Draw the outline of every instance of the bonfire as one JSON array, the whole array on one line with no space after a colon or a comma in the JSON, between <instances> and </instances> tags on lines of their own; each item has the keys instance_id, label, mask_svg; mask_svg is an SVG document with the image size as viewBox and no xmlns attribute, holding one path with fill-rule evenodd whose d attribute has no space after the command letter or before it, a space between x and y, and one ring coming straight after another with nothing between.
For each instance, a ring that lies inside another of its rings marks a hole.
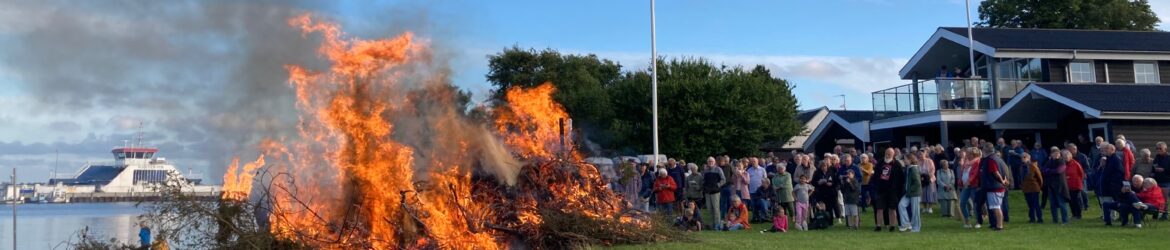
<instances>
[{"instance_id":1,"label":"bonfire","mask_svg":"<svg viewBox=\"0 0 1170 250\"><path fill-rule=\"evenodd\" d=\"M549 83L530 89L507 89L504 104L494 107L490 122L474 122L455 105L455 90L446 86L444 70L433 64L426 41L408 33L387 39L366 40L347 37L337 24L305 15L289 19L289 24L303 31L306 38L321 38L319 52L329 68L317 69L299 65L287 65L290 86L295 89L300 117L296 127L299 139L270 139L260 144L261 157L240 169L236 159L225 175L224 204L255 202L268 214L260 224L278 239L311 248L338 249L450 249L561 248L598 244L602 245L659 241L669 238L647 215L630 209L622 197L608 188L595 166L583 163L583 157L576 149L569 115L550 97L557 90ZM262 169L269 175L252 178Z\"/></svg>"}]
</instances>

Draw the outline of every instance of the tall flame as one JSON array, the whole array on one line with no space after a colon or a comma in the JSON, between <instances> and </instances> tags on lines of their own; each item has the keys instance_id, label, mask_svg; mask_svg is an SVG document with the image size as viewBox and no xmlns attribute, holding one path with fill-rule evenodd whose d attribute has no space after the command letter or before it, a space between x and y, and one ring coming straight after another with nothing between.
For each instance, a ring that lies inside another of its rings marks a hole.
<instances>
[{"instance_id":1,"label":"tall flame","mask_svg":"<svg viewBox=\"0 0 1170 250\"><path fill-rule=\"evenodd\" d=\"M253 162L245 164L242 171L238 168L239 161L238 157L234 157L225 174L223 187L222 198L228 200L244 200L249 196L252 189L252 184L257 170L266 163L262 154Z\"/></svg>"}]
</instances>

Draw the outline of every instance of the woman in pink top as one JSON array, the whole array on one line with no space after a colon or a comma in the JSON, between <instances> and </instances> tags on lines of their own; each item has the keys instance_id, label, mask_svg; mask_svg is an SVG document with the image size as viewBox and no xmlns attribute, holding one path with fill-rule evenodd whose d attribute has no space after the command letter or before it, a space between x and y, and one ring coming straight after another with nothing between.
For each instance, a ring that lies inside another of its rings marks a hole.
<instances>
[{"instance_id":1,"label":"woman in pink top","mask_svg":"<svg viewBox=\"0 0 1170 250\"><path fill-rule=\"evenodd\" d=\"M748 186L749 180L749 176L746 171L745 165L745 161L742 160L737 162L735 174L733 176L734 186L733 192L737 192L741 200L750 200L750 194Z\"/></svg>"}]
</instances>

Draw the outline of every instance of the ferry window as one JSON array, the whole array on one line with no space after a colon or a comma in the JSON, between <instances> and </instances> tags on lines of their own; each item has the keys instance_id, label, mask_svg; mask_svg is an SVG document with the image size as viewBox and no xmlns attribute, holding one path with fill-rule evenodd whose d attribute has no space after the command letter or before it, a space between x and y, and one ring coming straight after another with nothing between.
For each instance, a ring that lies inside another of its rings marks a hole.
<instances>
[{"instance_id":1,"label":"ferry window","mask_svg":"<svg viewBox=\"0 0 1170 250\"><path fill-rule=\"evenodd\" d=\"M1074 61L1069 64L1069 82L1074 83L1089 83L1096 82L1094 68L1092 61Z\"/></svg>"},{"instance_id":2,"label":"ferry window","mask_svg":"<svg viewBox=\"0 0 1170 250\"><path fill-rule=\"evenodd\" d=\"M1135 83L1144 84L1155 84L1159 83L1159 79L1158 70L1156 64L1152 62L1134 62L1135 78Z\"/></svg>"},{"instance_id":3,"label":"ferry window","mask_svg":"<svg viewBox=\"0 0 1170 250\"><path fill-rule=\"evenodd\" d=\"M126 154L124 153L117 153L116 156L117 159L124 159L126 158Z\"/></svg>"},{"instance_id":4,"label":"ferry window","mask_svg":"<svg viewBox=\"0 0 1170 250\"><path fill-rule=\"evenodd\" d=\"M153 153L146 153L145 159L146 158L148 159L153 158Z\"/></svg>"}]
</instances>

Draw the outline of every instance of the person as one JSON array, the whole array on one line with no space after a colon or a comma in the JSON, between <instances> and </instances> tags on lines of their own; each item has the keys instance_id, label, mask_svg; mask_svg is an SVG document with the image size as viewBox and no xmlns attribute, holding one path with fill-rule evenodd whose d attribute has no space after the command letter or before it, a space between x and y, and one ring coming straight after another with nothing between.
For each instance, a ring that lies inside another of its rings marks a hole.
<instances>
[{"instance_id":1,"label":"person","mask_svg":"<svg viewBox=\"0 0 1170 250\"><path fill-rule=\"evenodd\" d=\"M138 235L140 239L140 249L150 249L151 243L152 242L151 235L151 229L147 225L145 221L141 221L143 222L139 222L140 229Z\"/></svg>"},{"instance_id":2,"label":"person","mask_svg":"<svg viewBox=\"0 0 1170 250\"><path fill-rule=\"evenodd\" d=\"M1061 155L1061 151L1054 146L1049 157L1042 169L1044 179L1051 180L1045 183L1044 190L1048 195L1050 212L1053 223L1068 224L1068 210L1069 190L1066 181L1060 180L1067 180L1066 169L1067 171L1067 165ZM1059 211L1060 217L1057 217Z\"/></svg>"},{"instance_id":3,"label":"person","mask_svg":"<svg viewBox=\"0 0 1170 250\"><path fill-rule=\"evenodd\" d=\"M1119 136L1119 139L1117 139L1115 145L1117 149L1117 152L1120 152L1120 156L1123 161L1124 178L1129 178L1134 175L1132 171L1135 162L1135 158L1134 153L1132 148L1124 138Z\"/></svg>"},{"instance_id":4,"label":"person","mask_svg":"<svg viewBox=\"0 0 1170 250\"><path fill-rule=\"evenodd\" d=\"M768 217L766 215L768 211L766 201L760 194L761 187L766 179L766 170L761 166L758 158L754 157L749 160L750 165L746 171L748 178L747 186L749 194L753 198L749 200L750 208L752 212L752 216L750 221L755 222L765 221ZM763 193L771 193L770 189L765 189L769 191Z\"/></svg>"},{"instance_id":5,"label":"person","mask_svg":"<svg viewBox=\"0 0 1170 250\"><path fill-rule=\"evenodd\" d=\"M810 224L806 229L814 229L812 230L827 229L833 225L832 219L832 215L827 206L826 203L817 201L815 206Z\"/></svg>"},{"instance_id":6,"label":"person","mask_svg":"<svg viewBox=\"0 0 1170 250\"><path fill-rule=\"evenodd\" d=\"M1016 184L1011 182L1013 174L1008 166L999 153L994 153L992 158L996 161L998 167L999 173L1010 183L1005 184L1005 188L1009 189ZM1010 212L1009 208L1010 200L1009 193L1004 191L1004 198L1002 199L1001 210L1003 216L1002 221L1006 223L1010 221Z\"/></svg>"},{"instance_id":7,"label":"person","mask_svg":"<svg viewBox=\"0 0 1170 250\"><path fill-rule=\"evenodd\" d=\"M1137 196L1136 194L1129 185L1123 185L1118 191L1115 197L1115 201L1103 202L1102 207L1104 214L1105 226L1112 226L1113 218L1112 211L1116 209L1121 217L1121 226L1127 226L1131 214L1137 227L1140 228L1142 216L1141 209L1145 209L1145 206Z\"/></svg>"},{"instance_id":8,"label":"person","mask_svg":"<svg viewBox=\"0 0 1170 250\"><path fill-rule=\"evenodd\" d=\"M673 206L676 199L675 195L677 186L673 179L665 168L659 168L658 173L653 185L654 185L653 189L655 193L656 203L660 212L667 215L673 214Z\"/></svg>"},{"instance_id":9,"label":"person","mask_svg":"<svg viewBox=\"0 0 1170 250\"><path fill-rule=\"evenodd\" d=\"M707 160L706 169L703 173L703 187L704 197L706 204L706 209L711 213L712 223L710 224L712 228L716 228L721 227L720 219L722 214L721 207L721 195L726 178L721 168L717 165L714 157L708 157Z\"/></svg>"},{"instance_id":10,"label":"person","mask_svg":"<svg viewBox=\"0 0 1170 250\"><path fill-rule=\"evenodd\" d=\"M1066 179L1069 196L1069 205L1073 219L1078 220L1082 219L1082 212L1084 207L1082 193L1083 195L1084 182L1085 174L1083 168L1078 161L1076 161L1071 151L1067 150L1061 151L1063 160L1066 164Z\"/></svg>"},{"instance_id":11,"label":"person","mask_svg":"<svg viewBox=\"0 0 1170 250\"><path fill-rule=\"evenodd\" d=\"M700 202L703 198L705 194L703 191L703 174L698 171L698 166L693 163L687 163L686 168L689 170L684 179L685 184L683 189L685 189L684 194L685 199L684 202L691 202L696 204L700 204Z\"/></svg>"},{"instance_id":12,"label":"person","mask_svg":"<svg viewBox=\"0 0 1170 250\"><path fill-rule=\"evenodd\" d=\"M1119 154L1115 145L1109 144L1103 144L1101 151L1100 165L1102 166L1100 169L1101 177L1098 197L1102 205L1114 202L1117 197L1122 194L1122 187L1125 181L1125 172L1123 162ZM1111 220L1105 219L1107 225L1111 224ZM1107 210L1104 214L1110 214Z\"/></svg>"},{"instance_id":13,"label":"person","mask_svg":"<svg viewBox=\"0 0 1170 250\"><path fill-rule=\"evenodd\" d=\"M875 172L876 178L871 178L870 184L874 190L873 204L875 212L875 231L881 231L883 225L888 227L892 233L896 228L890 223L896 220L896 206L900 197L905 178L902 165L899 161L895 160L896 152L894 148L890 147L885 150L884 160L876 167Z\"/></svg>"},{"instance_id":14,"label":"person","mask_svg":"<svg viewBox=\"0 0 1170 250\"><path fill-rule=\"evenodd\" d=\"M921 213L919 205L921 201L923 179L919 166L921 157L916 154L910 154L905 158L908 165L905 169L906 180L902 190L903 195L898 204L898 211L901 227L898 231L910 231L916 233L920 231L921 223Z\"/></svg>"},{"instance_id":15,"label":"person","mask_svg":"<svg viewBox=\"0 0 1170 250\"><path fill-rule=\"evenodd\" d=\"M1082 183L1082 190L1080 194L1081 200L1080 204L1082 205L1081 210L1086 210L1089 208L1088 191L1093 188L1090 184L1095 177L1095 168L1088 164L1091 162L1089 157L1083 153L1079 152L1078 145L1070 142L1065 148L1072 154L1074 159L1082 169L1085 174L1084 180ZM1084 140L1082 136L1080 140Z\"/></svg>"},{"instance_id":16,"label":"person","mask_svg":"<svg viewBox=\"0 0 1170 250\"><path fill-rule=\"evenodd\" d=\"M961 165L963 166L962 177L962 182L963 192L960 196L960 205L964 218L964 227L969 228L973 227L979 229L983 223L983 213L986 201L986 194L980 191L980 174L979 165L982 159L982 152L976 147L969 147L962 153L963 159ZM975 223L970 223L970 217L975 216Z\"/></svg>"},{"instance_id":17,"label":"person","mask_svg":"<svg viewBox=\"0 0 1170 250\"><path fill-rule=\"evenodd\" d=\"M1043 223L1043 217L1042 208L1040 204L1040 193L1044 185L1044 178L1037 164L1031 160L1031 156L1029 154L1025 154L1020 156L1022 162L1026 167L1027 174L1022 181L1021 189L1023 191L1028 208L1028 215L1029 219L1028 223Z\"/></svg>"},{"instance_id":18,"label":"person","mask_svg":"<svg viewBox=\"0 0 1170 250\"><path fill-rule=\"evenodd\" d=\"M733 189L733 196L738 196L747 208L747 202L751 202L751 197L748 186L750 178L747 172L746 167L747 161L737 161L734 165L736 166L734 174L732 175Z\"/></svg>"},{"instance_id":19,"label":"person","mask_svg":"<svg viewBox=\"0 0 1170 250\"><path fill-rule=\"evenodd\" d=\"M768 232L787 232L788 228L788 216L786 211L784 207L777 206L773 208L772 226L769 230L761 231L761 233Z\"/></svg>"},{"instance_id":20,"label":"person","mask_svg":"<svg viewBox=\"0 0 1170 250\"><path fill-rule=\"evenodd\" d=\"M732 191L735 183L734 179L737 179L737 172L735 166L731 164L729 156L725 155L719 158L719 165L726 178L722 187L721 186L720 201L720 210L723 215L727 214L727 210L730 206L730 199L732 195ZM721 216L716 218L722 218Z\"/></svg>"},{"instance_id":21,"label":"person","mask_svg":"<svg viewBox=\"0 0 1170 250\"><path fill-rule=\"evenodd\" d=\"M862 212L866 211L872 195L872 190L869 185L870 179L874 172L874 166L871 155L867 153L860 155L859 169L861 173L861 184L862 190L859 204Z\"/></svg>"},{"instance_id":22,"label":"person","mask_svg":"<svg viewBox=\"0 0 1170 250\"><path fill-rule=\"evenodd\" d=\"M814 197L814 202L824 202L827 206L834 219L841 214L840 211L835 209L837 206L829 204L836 204L838 197L837 180L836 175L837 171L830 158L821 161L820 168L815 171L812 178L814 186L818 191Z\"/></svg>"},{"instance_id":23,"label":"person","mask_svg":"<svg viewBox=\"0 0 1170 250\"><path fill-rule=\"evenodd\" d=\"M958 197L957 197L955 185L955 175L950 165L950 161L946 160L940 160L939 163L940 168L937 174L938 192L937 190L942 217L948 218L953 217L956 215L957 204L955 204Z\"/></svg>"},{"instance_id":24,"label":"person","mask_svg":"<svg viewBox=\"0 0 1170 250\"><path fill-rule=\"evenodd\" d=\"M933 214L933 208L935 203L937 203L936 172L936 167L930 155L929 151L931 147L928 147L915 153L918 157L921 182L921 196L920 198L923 210L928 214Z\"/></svg>"},{"instance_id":25,"label":"person","mask_svg":"<svg viewBox=\"0 0 1170 250\"><path fill-rule=\"evenodd\" d=\"M1022 141L1018 140L1011 140L1010 147L1004 150L1005 157L1008 165L1010 166L1013 173L1013 183L1022 183L1023 178L1030 173L1026 173L1027 167L1022 160L1022 156L1027 154L1024 149ZM1023 187L1016 187L1021 189Z\"/></svg>"},{"instance_id":26,"label":"person","mask_svg":"<svg viewBox=\"0 0 1170 250\"><path fill-rule=\"evenodd\" d=\"M684 208L681 214L677 216L674 225L681 230L689 232L697 232L702 230L702 220L695 202L691 201L685 201L683 206Z\"/></svg>"},{"instance_id":27,"label":"person","mask_svg":"<svg viewBox=\"0 0 1170 250\"><path fill-rule=\"evenodd\" d=\"M686 177L686 173L688 173L688 169L685 164L681 164L679 161L669 158L667 168L668 174L672 179L676 185L675 194L674 193L676 200L672 206L681 209L682 207L682 203L685 199L685 193L687 186Z\"/></svg>"},{"instance_id":28,"label":"person","mask_svg":"<svg viewBox=\"0 0 1170 250\"><path fill-rule=\"evenodd\" d=\"M765 178L758 193L751 194L752 196L757 202L757 207L752 214L752 219L757 222L767 222L771 216L772 208L772 200L774 200L776 194L771 186L771 182Z\"/></svg>"},{"instance_id":29,"label":"person","mask_svg":"<svg viewBox=\"0 0 1170 250\"><path fill-rule=\"evenodd\" d=\"M1165 200L1170 200L1170 153L1165 142L1156 142L1156 149L1157 152L1154 158L1154 163L1153 167L1154 171L1153 177L1159 184ZM1161 220L1167 220L1168 214L1164 212L1161 216ZM1163 211L1167 211L1164 208Z\"/></svg>"},{"instance_id":30,"label":"person","mask_svg":"<svg viewBox=\"0 0 1170 250\"><path fill-rule=\"evenodd\" d=\"M793 178L798 181L801 177L806 176L811 180L813 176L812 176L816 169L813 165L813 161L811 156L807 155L801 155L800 159L798 162L799 165L796 167Z\"/></svg>"},{"instance_id":31,"label":"person","mask_svg":"<svg viewBox=\"0 0 1170 250\"><path fill-rule=\"evenodd\" d=\"M793 194L793 188L792 175L786 172L787 165L779 165L777 174L771 180L773 189L776 193L774 201L779 207L783 207L790 217L792 216L794 199Z\"/></svg>"},{"instance_id":32,"label":"person","mask_svg":"<svg viewBox=\"0 0 1170 250\"><path fill-rule=\"evenodd\" d=\"M1150 149L1141 149L1139 155L1135 161L1135 163L1131 172L1136 175L1148 176L1152 176L1153 170L1153 156Z\"/></svg>"},{"instance_id":33,"label":"person","mask_svg":"<svg viewBox=\"0 0 1170 250\"><path fill-rule=\"evenodd\" d=\"M726 219L723 223L724 227L719 230L726 231L734 231L744 229L750 229L750 224L748 220L749 213L747 208L740 198L733 195L731 199L730 205Z\"/></svg>"},{"instance_id":34,"label":"person","mask_svg":"<svg viewBox=\"0 0 1170 250\"><path fill-rule=\"evenodd\" d=\"M796 209L795 214L796 215L795 219L797 230L806 231L808 224L808 220L811 215L809 209L810 209L809 198L814 191L814 187L809 182L809 176L801 176L799 179L799 184L794 186L793 191L795 198L795 205Z\"/></svg>"},{"instance_id":35,"label":"person","mask_svg":"<svg viewBox=\"0 0 1170 250\"><path fill-rule=\"evenodd\" d=\"M638 207L643 211L651 212L651 208L652 198L654 194L653 190L656 170L650 168L649 164L643 163L644 164L639 164L640 176L642 187L640 193L640 198L638 201Z\"/></svg>"},{"instance_id":36,"label":"person","mask_svg":"<svg viewBox=\"0 0 1170 250\"><path fill-rule=\"evenodd\" d=\"M1139 200L1147 206L1138 208L1144 212L1152 215L1156 215L1166 211L1166 200L1162 191L1159 187L1157 180L1151 177L1144 180L1142 190L1136 193ZM1139 228L1140 228L1141 221L1135 221ZM1142 217L1140 214L1138 217Z\"/></svg>"},{"instance_id":37,"label":"person","mask_svg":"<svg viewBox=\"0 0 1170 250\"><path fill-rule=\"evenodd\" d=\"M840 188L843 197L844 209L844 215L846 218L848 228L855 230L859 229L859 217L858 204L860 197L860 190L859 181L856 180L855 173L851 171L846 171L846 175L841 182L842 184Z\"/></svg>"},{"instance_id":38,"label":"person","mask_svg":"<svg viewBox=\"0 0 1170 250\"><path fill-rule=\"evenodd\" d=\"M992 230L997 231L1004 229L1002 207L1005 189L1010 182L1001 173L1000 167L995 159L993 146L988 143L983 143L982 153L988 155L981 160L979 167L980 188L986 195L986 203L988 211L989 220Z\"/></svg>"},{"instance_id":39,"label":"person","mask_svg":"<svg viewBox=\"0 0 1170 250\"><path fill-rule=\"evenodd\" d=\"M1040 142L1035 142L1034 147L1029 153L1032 159L1036 161L1039 166L1046 166L1046 162L1050 156L1049 152L1045 150Z\"/></svg>"}]
</instances>

